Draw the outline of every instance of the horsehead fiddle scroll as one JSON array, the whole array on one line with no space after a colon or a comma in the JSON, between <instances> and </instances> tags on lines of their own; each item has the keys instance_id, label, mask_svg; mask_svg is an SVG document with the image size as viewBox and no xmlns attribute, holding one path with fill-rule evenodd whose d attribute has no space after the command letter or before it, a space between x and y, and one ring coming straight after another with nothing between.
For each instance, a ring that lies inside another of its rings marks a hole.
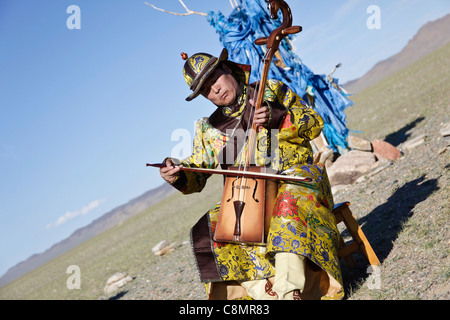
<instances>
[{"instance_id":1,"label":"horsehead fiddle scroll","mask_svg":"<svg viewBox=\"0 0 450 320\"><path fill-rule=\"evenodd\" d=\"M249 163L254 153L256 138L257 126L252 122L251 128L247 131L246 140L247 144L242 165L231 167L227 170L180 167L185 171L201 172L209 174L221 174L226 176L221 205L214 236L214 240L218 242L226 242L264 244L271 215L277 192L277 181L290 181L300 183L308 183L312 179L295 176L289 176L281 174L272 173L270 168L252 165ZM289 35L298 33L303 29L299 26L292 26L292 15L289 7L284 0L265 0L268 4L268 8L271 14L271 19L277 19L279 10L281 9L283 20L280 26L272 31L269 37L263 37L255 40L255 45L266 45L266 53L263 59L263 69L255 107L255 111L263 106L265 87L272 59L279 47L280 41ZM166 164L147 164L147 166L164 167Z\"/></svg>"}]
</instances>

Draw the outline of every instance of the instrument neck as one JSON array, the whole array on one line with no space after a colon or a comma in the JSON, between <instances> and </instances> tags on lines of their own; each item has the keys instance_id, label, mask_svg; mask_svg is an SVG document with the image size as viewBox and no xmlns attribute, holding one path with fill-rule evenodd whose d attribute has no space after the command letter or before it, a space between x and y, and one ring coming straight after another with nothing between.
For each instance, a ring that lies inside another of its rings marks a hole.
<instances>
[{"instance_id":1,"label":"instrument neck","mask_svg":"<svg viewBox=\"0 0 450 320\"><path fill-rule=\"evenodd\" d=\"M267 80L271 61L273 57L273 53L271 53L271 50L268 50L265 57L260 81L257 92L256 98L257 99L253 98L253 101L256 102L255 108L254 110L255 112L263 106ZM252 117L252 124L247 128L249 129L247 142L248 141L245 161L245 165L247 168L250 164L251 159L253 159L255 155L256 142L258 127L254 122L254 117Z\"/></svg>"}]
</instances>

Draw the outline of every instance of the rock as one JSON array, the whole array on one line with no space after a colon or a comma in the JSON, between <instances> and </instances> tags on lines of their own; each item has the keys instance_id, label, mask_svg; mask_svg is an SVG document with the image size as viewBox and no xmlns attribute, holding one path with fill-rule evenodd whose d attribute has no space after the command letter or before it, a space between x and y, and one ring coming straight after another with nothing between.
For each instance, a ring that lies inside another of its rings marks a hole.
<instances>
[{"instance_id":1,"label":"rock","mask_svg":"<svg viewBox=\"0 0 450 320\"><path fill-rule=\"evenodd\" d=\"M358 178L357 179L355 182L356 183L360 183L366 180L367 178L368 180L368 175L363 175Z\"/></svg>"},{"instance_id":2,"label":"rock","mask_svg":"<svg viewBox=\"0 0 450 320\"><path fill-rule=\"evenodd\" d=\"M364 181L367 179L368 179L382 171L392 165L392 162L387 160L376 161L375 163L370 170L370 171L363 175L358 178L357 177L356 183L359 183Z\"/></svg>"},{"instance_id":3,"label":"rock","mask_svg":"<svg viewBox=\"0 0 450 320\"><path fill-rule=\"evenodd\" d=\"M372 151L372 146L370 141L365 139L350 135L348 137L348 145L351 149L364 151L368 151L368 152Z\"/></svg>"},{"instance_id":4,"label":"rock","mask_svg":"<svg viewBox=\"0 0 450 320\"><path fill-rule=\"evenodd\" d=\"M332 174L329 178L329 179L331 186L344 185L350 185L354 183L363 173L362 172L354 171L349 171L345 172L339 172Z\"/></svg>"},{"instance_id":5,"label":"rock","mask_svg":"<svg viewBox=\"0 0 450 320\"><path fill-rule=\"evenodd\" d=\"M127 273L123 272L118 272L116 273L110 277L108 279L106 283L107 286L112 284L126 277L127 277Z\"/></svg>"},{"instance_id":6,"label":"rock","mask_svg":"<svg viewBox=\"0 0 450 320\"><path fill-rule=\"evenodd\" d=\"M371 177L377 174L392 165L392 162L390 161L383 160L381 161L377 161L375 166L372 168L371 169L368 175L368 177Z\"/></svg>"},{"instance_id":7,"label":"rock","mask_svg":"<svg viewBox=\"0 0 450 320\"><path fill-rule=\"evenodd\" d=\"M326 139L325 138L322 132L318 137L311 141L311 145L313 149L313 163L315 164L319 162L324 163L325 163L325 161L333 156L333 150L327 147Z\"/></svg>"},{"instance_id":8,"label":"rock","mask_svg":"<svg viewBox=\"0 0 450 320\"><path fill-rule=\"evenodd\" d=\"M390 160L392 161L397 159L401 157L401 153L396 147L385 141L379 140L380 139L376 139L372 141L373 152L378 157L376 158Z\"/></svg>"},{"instance_id":9,"label":"rock","mask_svg":"<svg viewBox=\"0 0 450 320\"><path fill-rule=\"evenodd\" d=\"M321 133L318 137L312 140L312 143L311 143L314 149L319 152L323 152L326 149L328 149L326 140L323 133Z\"/></svg>"},{"instance_id":10,"label":"rock","mask_svg":"<svg viewBox=\"0 0 450 320\"><path fill-rule=\"evenodd\" d=\"M415 143L410 143L405 146L405 149L410 150L424 143L426 141L423 139L419 140L414 142Z\"/></svg>"},{"instance_id":11,"label":"rock","mask_svg":"<svg viewBox=\"0 0 450 320\"><path fill-rule=\"evenodd\" d=\"M422 134L410 140L403 144L403 149L410 150L424 143L425 141L424 139L426 135L424 134Z\"/></svg>"},{"instance_id":12,"label":"rock","mask_svg":"<svg viewBox=\"0 0 450 320\"><path fill-rule=\"evenodd\" d=\"M155 253L161 250L165 247L169 245L169 242L167 240L163 240L161 241L156 245L152 248L152 252Z\"/></svg>"},{"instance_id":13,"label":"rock","mask_svg":"<svg viewBox=\"0 0 450 320\"><path fill-rule=\"evenodd\" d=\"M446 144L446 146L450 146L450 136L447 136L443 137L444 144L445 142Z\"/></svg>"},{"instance_id":14,"label":"rock","mask_svg":"<svg viewBox=\"0 0 450 320\"><path fill-rule=\"evenodd\" d=\"M335 185L337 186L333 186L331 189L332 194L334 195L342 190L344 190L349 186L347 185Z\"/></svg>"},{"instance_id":15,"label":"rock","mask_svg":"<svg viewBox=\"0 0 450 320\"><path fill-rule=\"evenodd\" d=\"M325 164L325 166L327 169L332 166L333 163L332 158L330 158L326 160L324 164Z\"/></svg>"},{"instance_id":16,"label":"rock","mask_svg":"<svg viewBox=\"0 0 450 320\"><path fill-rule=\"evenodd\" d=\"M343 185L348 185L354 183L357 179L359 177L370 170L372 168L376 161L375 155L373 153L356 150L353 150L339 157L327 170L328 175L330 182L332 186Z\"/></svg>"},{"instance_id":17,"label":"rock","mask_svg":"<svg viewBox=\"0 0 450 320\"><path fill-rule=\"evenodd\" d=\"M411 144L424 139L427 136L424 134L422 134L412 139L409 140L404 144L408 145L406 144Z\"/></svg>"},{"instance_id":18,"label":"rock","mask_svg":"<svg viewBox=\"0 0 450 320\"><path fill-rule=\"evenodd\" d=\"M160 256L168 252L173 252L176 245L176 241L171 244L169 244L169 242L165 240L161 240L157 245L152 248L152 251L155 255Z\"/></svg>"},{"instance_id":19,"label":"rock","mask_svg":"<svg viewBox=\"0 0 450 320\"><path fill-rule=\"evenodd\" d=\"M334 154L332 149L327 148L326 147L322 153L321 153L320 157L319 162L323 163L327 162L325 161L332 158Z\"/></svg>"},{"instance_id":20,"label":"rock","mask_svg":"<svg viewBox=\"0 0 450 320\"><path fill-rule=\"evenodd\" d=\"M446 146L450 146L450 123L448 123L443 125L440 131L440 133Z\"/></svg>"},{"instance_id":21,"label":"rock","mask_svg":"<svg viewBox=\"0 0 450 320\"><path fill-rule=\"evenodd\" d=\"M440 133L442 137L450 136L450 123L445 124L442 128L441 127Z\"/></svg>"},{"instance_id":22,"label":"rock","mask_svg":"<svg viewBox=\"0 0 450 320\"><path fill-rule=\"evenodd\" d=\"M127 283L133 280L134 279L125 272L117 272L107 280L106 285L104 289L105 294L110 294L116 291Z\"/></svg>"}]
</instances>

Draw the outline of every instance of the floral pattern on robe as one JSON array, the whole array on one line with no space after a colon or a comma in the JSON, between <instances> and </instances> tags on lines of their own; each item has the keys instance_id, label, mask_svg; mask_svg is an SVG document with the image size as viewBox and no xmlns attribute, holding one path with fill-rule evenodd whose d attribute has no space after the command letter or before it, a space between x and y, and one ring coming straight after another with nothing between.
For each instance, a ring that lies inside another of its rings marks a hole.
<instances>
[{"instance_id":1,"label":"floral pattern on robe","mask_svg":"<svg viewBox=\"0 0 450 320\"><path fill-rule=\"evenodd\" d=\"M339 233L332 213L333 201L329 182L324 166L320 164L313 165L312 150L309 142L319 135L323 127L323 121L318 113L311 108L297 95L282 82L275 80L268 80L264 98L270 108L272 103L282 104L287 110L276 133L261 127L257 134L256 163L270 167L281 173L311 178L312 183L304 184L281 182L279 187L266 244L265 246L227 243L219 243L212 240L220 209L220 203L213 206L207 213L210 230L210 242L219 278L210 281L242 281L271 278L275 273L274 262L275 252L290 252L305 256L342 287L343 283L337 251ZM231 136L215 128L209 123L208 118L202 118L197 122L192 155L181 161L174 161L188 167L216 168L221 163L220 152ZM183 175L173 185L185 194L202 191L209 176L208 174L183 171ZM235 165L242 163L243 150L237 157ZM342 299L342 289L337 297ZM235 116L240 117L239 112ZM272 148L274 142L276 147Z\"/></svg>"}]
</instances>

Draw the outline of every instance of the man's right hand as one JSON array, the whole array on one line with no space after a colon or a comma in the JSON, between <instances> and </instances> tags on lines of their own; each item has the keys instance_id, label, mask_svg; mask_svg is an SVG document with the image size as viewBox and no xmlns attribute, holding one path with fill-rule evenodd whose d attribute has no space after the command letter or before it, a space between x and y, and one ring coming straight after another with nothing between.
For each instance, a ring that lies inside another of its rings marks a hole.
<instances>
[{"instance_id":1,"label":"man's right hand","mask_svg":"<svg viewBox=\"0 0 450 320\"><path fill-rule=\"evenodd\" d=\"M160 174L163 179L169 183L172 184L175 182L179 175L182 165L176 166L175 165L171 159L166 159L165 163L166 167L160 168Z\"/></svg>"}]
</instances>

